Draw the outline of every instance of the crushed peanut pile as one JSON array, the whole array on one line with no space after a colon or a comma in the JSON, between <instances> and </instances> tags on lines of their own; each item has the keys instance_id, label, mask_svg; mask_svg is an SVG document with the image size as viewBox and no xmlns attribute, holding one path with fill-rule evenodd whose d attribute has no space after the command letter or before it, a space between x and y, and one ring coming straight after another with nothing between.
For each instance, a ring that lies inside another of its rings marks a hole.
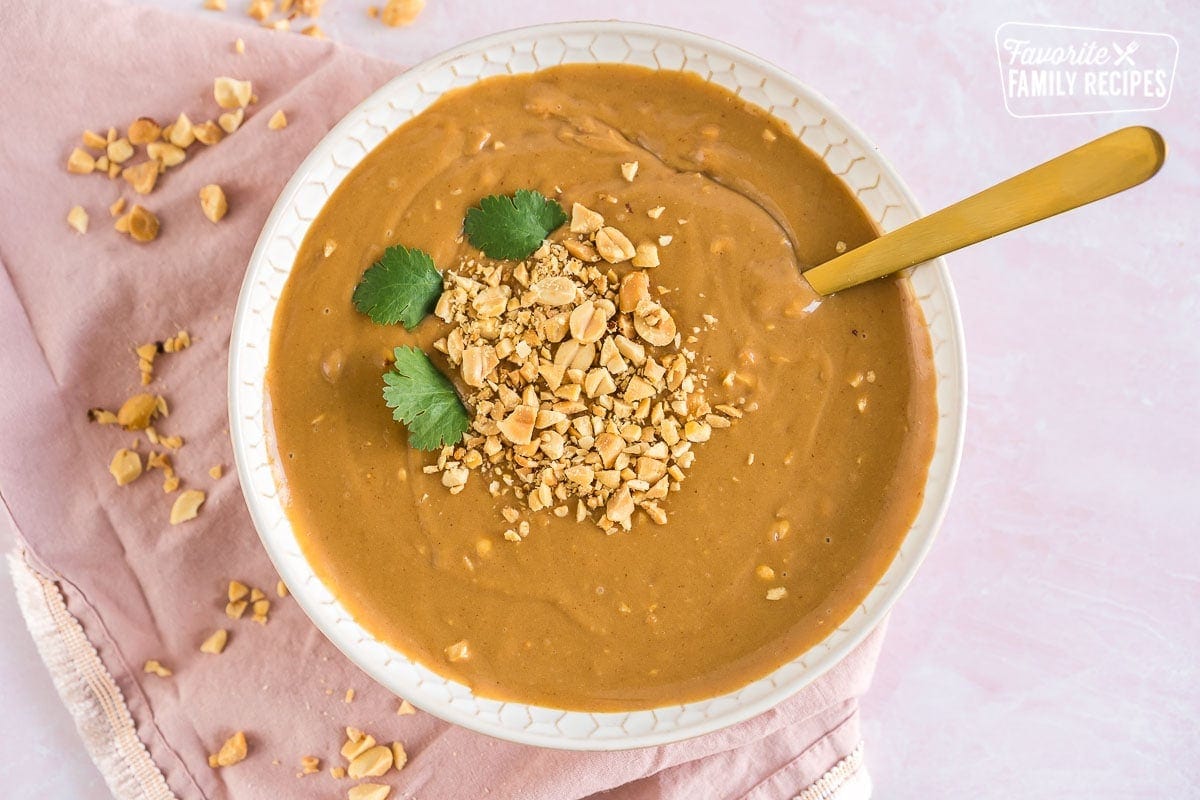
<instances>
[{"instance_id":1,"label":"crushed peanut pile","mask_svg":"<svg viewBox=\"0 0 1200 800\"><path fill-rule=\"evenodd\" d=\"M669 311L660 301L668 291L660 287L652 291L648 269L659 265L656 245L636 245L592 210L575 203L570 227L575 236L562 244L547 242L527 260L516 263L469 258L444 275L444 289L434 314L454 327L434 345L458 371L469 392L462 398L473 411L472 429L459 445L443 448L436 463L425 470L442 473L442 482L453 494L463 490L473 469L490 474L489 490L495 498L510 493L534 512L549 510L561 517L589 518L608 533L630 529L636 508L660 525L668 519L660 502L679 487L696 456L692 445L707 441L715 429L727 428L744 413L732 405L709 406L704 394L708 376L695 366L696 354L684 342ZM529 533L528 521L504 533L507 540L518 541ZM634 268L621 277L600 259L614 265L629 261ZM503 511L507 522L516 524L520 512L510 506Z\"/></svg>"}]
</instances>

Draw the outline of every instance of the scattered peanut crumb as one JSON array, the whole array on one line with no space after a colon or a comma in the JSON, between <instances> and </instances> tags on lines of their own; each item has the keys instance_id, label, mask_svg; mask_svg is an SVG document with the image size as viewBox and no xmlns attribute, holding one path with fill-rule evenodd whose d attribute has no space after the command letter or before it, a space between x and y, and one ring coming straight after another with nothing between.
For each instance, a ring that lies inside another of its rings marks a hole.
<instances>
[{"instance_id":1,"label":"scattered peanut crumb","mask_svg":"<svg viewBox=\"0 0 1200 800\"><path fill-rule=\"evenodd\" d=\"M393 766L394 756L392 749L384 745L376 745L365 750L348 763L347 773L351 779L359 779L367 777L381 777Z\"/></svg>"},{"instance_id":2,"label":"scattered peanut crumb","mask_svg":"<svg viewBox=\"0 0 1200 800\"><path fill-rule=\"evenodd\" d=\"M201 652L209 654L219 654L223 652L228 640L228 631L224 629L218 629L205 639L200 648Z\"/></svg>"},{"instance_id":3,"label":"scattered peanut crumb","mask_svg":"<svg viewBox=\"0 0 1200 800\"><path fill-rule=\"evenodd\" d=\"M775 601L783 599L787 597L787 589L781 586L779 587L774 587L768 590L766 594L766 599L770 601Z\"/></svg>"},{"instance_id":4,"label":"scattered peanut crumb","mask_svg":"<svg viewBox=\"0 0 1200 800\"><path fill-rule=\"evenodd\" d=\"M127 485L139 477L143 471L141 456L136 452L129 449L119 449L110 461L109 470L119 486Z\"/></svg>"},{"instance_id":5,"label":"scattered peanut crumb","mask_svg":"<svg viewBox=\"0 0 1200 800\"><path fill-rule=\"evenodd\" d=\"M248 602L244 600L232 601L226 604L225 612L228 617L232 619L239 619L243 616L245 611L248 606Z\"/></svg>"},{"instance_id":6,"label":"scattered peanut crumb","mask_svg":"<svg viewBox=\"0 0 1200 800\"><path fill-rule=\"evenodd\" d=\"M105 149L107 142L106 138L90 130L84 130L81 136L82 141L85 146L94 149L101 150Z\"/></svg>"},{"instance_id":7,"label":"scattered peanut crumb","mask_svg":"<svg viewBox=\"0 0 1200 800\"><path fill-rule=\"evenodd\" d=\"M159 221L153 212L135 203L127 214L118 218L114 226L116 230L128 234L136 241L143 243L151 242L157 237L159 230Z\"/></svg>"},{"instance_id":8,"label":"scattered peanut crumb","mask_svg":"<svg viewBox=\"0 0 1200 800\"><path fill-rule=\"evenodd\" d=\"M219 77L214 80L213 94L215 99L220 107L226 109L245 108L252 100L252 86L250 81L245 81L227 77Z\"/></svg>"},{"instance_id":9,"label":"scattered peanut crumb","mask_svg":"<svg viewBox=\"0 0 1200 800\"><path fill-rule=\"evenodd\" d=\"M239 37L235 41L234 45L234 49L237 54L244 54L246 50L245 43L243 39Z\"/></svg>"},{"instance_id":10,"label":"scattered peanut crumb","mask_svg":"<svg viewBox=\"0 0 1200 800\"><path fill-rule=\"evenodd\" d=\"M847 250L847 246L845 242L839 240L835 246L835 251L840 254L845 252Z\"/></svg>"},{"instance_id":11,"label":"scattered peanut crumb","mask_svg":"<svg viewBox=\"0 0 1200 800\"><path fill-rule=\"evenodd\" d=\"M148 427L153 419L163 414L165 407L165 402L161 397L145 393L130 396L122 405L116 415L118 424L127 430L142 430Z\"/></svg>"},{"instance_id":12,"label":"scattered peanut crumb","mask_svg":"<svg viewBox=\"0 0 1200 800\"><path fill-rule=\"evenodd\" d=\"M376 745L374 737L354 727L346 727L347 740L343 745L340 751L342 756L351 762L360 755Z\"/></svg>"},{"instance_id":13,"label":"scattered peanut crumb","mask_svg":"<svg viewBox=\"0 0 1200 800\"><path fill-rule=\"evenodd\" d=\"M625 180L629 182L633 182L637 174L639 167L639 162L634 161L622 163L620 167L621 173Z\"/></svg>"},{"instance_id":14,"label":"scattered peanut crumb","mask_svg":"<svg viewBox=\"0 0 1200 800\"><path fill-rule=\"evenodd\" d=\"M116 217L124 211L126 203L125 198L120 197L109 206L109 212L111 217Z\"/></svg>"},{"instance_id":15,"label":"scattered peanut crumb","mask_svg":"<svg viewBox=\"0 0 1200 800\"><path fill-rule=\"evenodd\" d=\"M658 206L650 209L646 212L648 217L655 220L659 219L666 210L664 206Z\"/></svg>"},{"instance_id":16,"label":"scattered peanut crumb","mask_svg":"<svg viewBox=\"0 0 1200 800\"><path fill-rule=\"evenodd\" d=\"M197 517L200 506L205 502L206 496L202 490L191 489L183 492L176 498L170 513L170 524L177 525Z\"/></svg>"},{"instance_id":17,"label":"scattered peanut crumb","mask_svg":"<svg viewBox=\"0 0 1200 800\"><path fill-rule=\"evenodd\" d=\"M245 110L240 107L234 110L220 114L218 118L218 126L227 134L231 134L239 129L244 120Z\"/></svg>"},{"instance_id":18,"label":"scattered peanut crumb","mask_svg":"<svg viewBox=\"0 0 1200 800\"><path fill-rule=\"evenodd\" d=\"M260 589L256 588L252 588L250 592L250 601L253 603L262 600L266 597L265 593Z\"/></svg>"},{"instance_id":19,"label":"scattered peanut crumb","mask_svg":"<svg viewBox=\"0 0 1200 800\"><path fill-rule=\"evenodd\" d=\"M228 588L227 595L229 602L234 602L244 599L249 593L249 587L237 580L230 580Z\"/></svg>"},{"instance_id":20,"label":"scattered peanut crumb","mask_svg":"<svg viewBox=\"0 0 1200 800\"><path fill-rule=\"evenodd\" d=\"M85 209L81 206L77 205L71 208L66 218L69 226L81 234L86 234L88 229L89 217Z\"/></svg>"},{"instance_id":21,"label":"scattered peanut crumb","mask_svg":"<svg viewBox=\"0 0 1200 800\"><path fill-rule=\"evenodd\" d=\"M345 777L346 773L345 768L339 766L335 766L330 768L330 773L333 778L337 779L341 779Z\"/></svg>"},{"instance_id":22,"label":"scattered peanut crumb","mask_svg":"<svg viewBox=\"0 0 1200 800\"><path fill-rule=\"evenodd\" d=\"M390 793L392 787L381 784L364 783L350 788L348 792L348 800L386 800Z\"/></svg>"},{"instance_id":23,"label":"scattered peanut crumb","mask_svg":"<svg viewBox=\"0 0 1200 800\"><path fill-rule=\"evenodd\" d=\"M328 239L325 243L323 252L325 257L328 257L333 254L337 247L337 242L332 239Z\"/></svg>"},{"instance_id":24,"label":"scattered peanut crumb","mask_svg":"<svg viewBox=\"0 0 1200 800\"><path fill-rule=\"evenodd\" d=\"M73 150L68 159L67 164L67 168L68 172L76 174L89 174L95 170L96 166L96 160L93 156L82 149L77 147Z\"/></svg>"},{"instance_id":25,"label":"scattered peanut crumb","mask_svg":"<svg viewBox=\"0 0 1200 800\"><path fill-rule=\"evenodd\" d=\"M353 702L355 695L355 690L352 688L347 688L344 698L344 702L348 704Z\"/></svg>"},{"instance_id":26,"label":"scattered peanut crumb","mask_svg":"<svg viewBox=\"0 0 1200 800\"><path fill-rule=\"evenodd\" d=\"M283 580L278 580L276 584L276 593L279 598L285 598L289 596L289 590Z\"/></svg>"},{"instance_id":27,"label":"scattered peanut crumb","mask_svg":"<svg viewBox=\"0 0 1200 800\"><path fill-rule=\"evenodd\" d=\"M301 765L301 772L297 775L300 777L307 775L314 774L320 771L320 760L317 756L303 756L300 761Z\"/></svg>"},{"instance_id":28,"label":"scattered peanut crumb","mask_svg":"<svg viewBox=\"0 0 1200 800\"><path fill-rule=\"evenodd\" d=\"M226 11L226 0L204 0L203 6L206 10L219 11Z\"/></svg>"},{"instance_id":29,"label":"scattered peanut crumb","mask_svg":"<svg viewBox=\"0 0 1200 800\"><path fill-rule=\"evenodd\" d=\"M384 24L393 27L409 25L415 21L425 7L425 0L388 0L379 13L379 17Z\"/></svg>"},{"instance_id":30,"label":"scattered peanut crumb","mask_svg":"<svg viewBox=\"0 0 1200 800\"><path fill-rule=\"evenodd\" d=\"M169 677L173 674L171 670L163 665L157 660L152 659L146 661L143 668L143 672L149 674L154 674L161 678Z\"/></svg>"},{"instance_id":31,"label":"scattered peanut crumb","mask_svg":"<svg viewBox=\"0 0 1200 800\"><path fill-rule=\"evenodd\" d=\"M132 145L145 145L158 139L161 134L161 127L154 119L147 117L141 117L130 124L127 133L127 138Z\"/></svg>"},{"instance_id":32,"label":"scattered peanut crumb","mask_svg":"<svg viewBox=\"0 0 1200 800\"><path fill-rule=\"evenodd\" d=\"M220 186L215 184L208 184L199 191L200 204L204 215L213 223L219 222L226 214L228 210L228 204L224 193Z\"/></svg>"},{"instance_id":33,"label":"scattered peanut crumb","mask_svg":"<svg viewBox=\"0 0 1200 800\"><path fill-rule=\"evenodd\" d=\"M393 760L393 766L396 771L402 770L407 763L408 757L403 744L399 742L392 742Z\"/></svg>"},{"instance_id":34,"label":"scattered peanut crumb","mask_svg":"<svg viewBox=\"0 0 1200 800\"><path fill-rule=\"evenodd\" d=\"M284 110L280 109L273 114L267 123L270 130L280 130L286 127L288 123Z\"/></svg>"},{"instance_id":35,"label":"scattered peanut crumb","mask_svg":"<svg viewBox=\"0 0 1200 800\"><path fill-rule=\"evenodd\" d=\"M117 415L110 411L99 408L93 408L88 410L87 414L89 421L102 425L118 424L118 419Z\"/></svg>"},{"instance_id":36,"label":"scattered peanut crumb","mask_svg":"<svg viewBox=\"0 0 1200 800\"><path fill-rule=\"evenodd\" d=\"M774 569L767 565L759 565L755 571L758 578L766 581L773 580L775 576L775 573Z\"/></svg>"},{"instance_id":37,"label":"scattered peanut crumb","mask_svg":"<svg viewBox=\"0 0 1200 800\"><path fill-rule=\"evenodd\" d=\"M302 29L300 33L311 38L322 40L326 39L327 37L323 30L317 24L312 24Z\"/></svg>"},{"instance_id":38,"label":"scattered peanut crumb","mask_svg":"<svg viewBox=\"0 0 1200 800\"><path fill-rule=\"evenodd\" d=\"M251 606L252 610L252 620L264 626L268 621L268 615L270 604L269 600L262 599L252 602Z\"/></svg>"},{"instance_id":39,"label":"scattered peanut crumb","mask_svg":"<svg viewBox=\"0 0 1200 800\"><path fill-rule=\"evenodd\" d=\"M415 707L407 700L401 699L397 711L397 715L412 715L416 713Z\"/></svg>"},{"instance_id":40,"label":"scattered peanut crumb","mask_svg":"<svg viewBox=\"0 0 1200 800\"><path fill-rule=\"evenodd\" d=\"M265 21L274 10L275 5L274 0L251 0L247 13L248 16L260 22Z\"/></svg>"},{"instance_id":41,"label":"scattered peanut crumb","mask_svg":"<svg viewBox=\"0 0 1200 800\"><path fill-rule=\"evenodd\" d=\"M245 734L240 730L224 742L217 754L210 758L210 766L215 762L216 767L227 767L243 761L246 757L248 752L248 746Z\"/></svg>"}]
</instances>

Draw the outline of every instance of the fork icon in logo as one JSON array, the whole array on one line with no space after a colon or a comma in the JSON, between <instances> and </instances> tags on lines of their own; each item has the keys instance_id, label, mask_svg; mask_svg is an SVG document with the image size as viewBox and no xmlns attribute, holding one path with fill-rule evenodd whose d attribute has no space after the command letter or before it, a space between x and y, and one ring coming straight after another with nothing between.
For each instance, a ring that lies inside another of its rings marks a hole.
<instances>
[{"instance_id":1,"label":"fork icon in logo","mask_svg":"<svg viewBox=\"0 0 1200 800\"><path fill-rule=\"evenodd\" d=\"M1135 66L1135 62L1132 58L1132 54L1138 50L1140 44L1135 40L1131 40L1123 50L1120 45L1115 42L1113 44L1113 50L1118 56L1112 65L1115 67L1126 63L1130 66Z\"/></svg>"}]
</instances>

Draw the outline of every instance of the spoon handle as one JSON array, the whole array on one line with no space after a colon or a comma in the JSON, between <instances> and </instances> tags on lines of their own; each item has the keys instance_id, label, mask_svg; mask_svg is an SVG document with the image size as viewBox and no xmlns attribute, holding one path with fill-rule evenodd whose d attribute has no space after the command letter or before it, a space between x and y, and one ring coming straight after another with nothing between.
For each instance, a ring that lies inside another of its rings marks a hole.
<instances>
[{"instance_id":1,"label":"spoon handle","mask_svg":"<svg viewBox=\"0 0 1200 800\"><path fill-rule=\"evenodd\" d=\"M824 295L880 277L1134 187L1154 176L1165 160L1166 146L1160 134L1147 127L1134 126L1117 130L845 253L803 273L814 290Z\"/></svg>"}]
</instances>

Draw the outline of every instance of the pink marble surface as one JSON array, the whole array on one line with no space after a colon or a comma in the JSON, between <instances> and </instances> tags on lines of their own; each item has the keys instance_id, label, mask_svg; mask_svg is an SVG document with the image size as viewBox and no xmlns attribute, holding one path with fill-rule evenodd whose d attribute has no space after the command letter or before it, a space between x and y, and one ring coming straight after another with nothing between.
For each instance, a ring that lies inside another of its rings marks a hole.
<instances>
[{"instance_id":1,"label":"pink marble surface","mask_svg":"<svg viewBox=\"0 0 1200 800\"><path fill-rule=\"evenodd\" d=\"M330 0L321 24L335 39L408 64L469 38L522 24L603 16L668 24L714 35L775 61L830 98L874 140L931 210L1068 148L1125 124L1148 124L1161 130L1172 149L1164 171L1148 186L951 257L967 334L971 386L967 446L955 501L934 551L894 613L874 689L863 704L869 759L879 798L974 797L1188 797L1200 794L1200 669L1200 429L1193 406L1200 395L1200 279L1196 270L1200 183L1198 152L1200 5L1098 1L933 4L745 2L542 2L470 3L433 0L415 28L391 32L365 19L365 0ZM1007 115L1001 97L993 38L997 25L1012 20L1168 32L1180 42L1174 97L1165 110L1138 114L1020 120ZM7 587L0 587L0 698L0 797L106 797L38 663ZM201 0L140 0L201 14Z\"/></svg>"}]
</instances>

